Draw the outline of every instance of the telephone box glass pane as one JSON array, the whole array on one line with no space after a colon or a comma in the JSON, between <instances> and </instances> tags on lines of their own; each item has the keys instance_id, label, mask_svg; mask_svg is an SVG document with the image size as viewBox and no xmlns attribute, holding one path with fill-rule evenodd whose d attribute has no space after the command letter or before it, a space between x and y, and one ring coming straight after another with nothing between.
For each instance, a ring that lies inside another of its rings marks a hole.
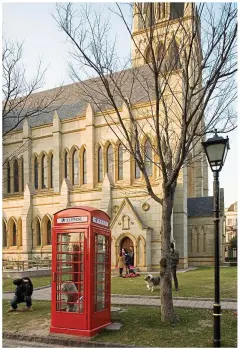
<instances>
[{"instance_id":1,"label":"telephone box glass pane","mask_svg":"<svg viewBox=\"0 0 240 350\"><path fill-rule=\"evenodd\" d=\"M83 313L84 309L83 299L84 295L84 232L74 232L70 233L62 233L57 235L57 255L56 278L56 311L74 312Z\"/></svg>"},{"instance_id":2,"label":"telephone box glass pane","mask_svg":"<svg viewBox=\"0 0 240 350\"><path fill-rule=\"evenodd\" d=\"M95 237L95 277L94 300L94 308L95 312L103 310L108 308L108 301L107 297L108 293L108 285L107 280L108 282L110 268L109 253L109 237L100 234L96 234Z\"/></svg>"}]
</instances>

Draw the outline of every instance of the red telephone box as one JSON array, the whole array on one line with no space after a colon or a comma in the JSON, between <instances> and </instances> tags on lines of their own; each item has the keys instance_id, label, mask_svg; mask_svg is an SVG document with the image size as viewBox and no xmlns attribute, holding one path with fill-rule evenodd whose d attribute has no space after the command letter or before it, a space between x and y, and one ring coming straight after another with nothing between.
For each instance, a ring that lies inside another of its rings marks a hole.
<instances>
[{"instance_id":1,"label":"red telephone box","mask_svg":"<svg viewBox=\"0 0 240 350\"><path fill-rule=\"evenodd\" d=\"M109 227L109 218L107 214L102 211L95 208L87 207L75 207L62 210L54 214L54 223L52 231L52 290L51 323L50 332L55 333L61 333L85 336L93 336L102 328L111 323L110 319L111 315L110 298L111 276L111 243L110 245L111 233Z\"/></svg>"}]
</instances>

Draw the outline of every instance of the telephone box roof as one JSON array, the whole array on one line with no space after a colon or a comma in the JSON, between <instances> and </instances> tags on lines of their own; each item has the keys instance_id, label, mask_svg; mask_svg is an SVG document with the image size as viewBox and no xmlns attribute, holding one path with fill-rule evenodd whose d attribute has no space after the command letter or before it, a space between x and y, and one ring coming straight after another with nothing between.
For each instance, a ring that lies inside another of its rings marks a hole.
<instances>
[{"instance_id":1,"label":"telephone box roof","mask_svg":"<svg viewBox=\"0 0 240 350\"><path fill-rule=\"evenodd\" d=\"M100 209L92 207L86 206L76 206L68 208L67 208L57 211L59 212L54 213L54 215L55 215L63 211L70 210L84 210L89 212L92 213L96 211L100 211L104 212L105 216L106 214L109 219L110 219L109 215Z\"/></svg>"}]
</instances>

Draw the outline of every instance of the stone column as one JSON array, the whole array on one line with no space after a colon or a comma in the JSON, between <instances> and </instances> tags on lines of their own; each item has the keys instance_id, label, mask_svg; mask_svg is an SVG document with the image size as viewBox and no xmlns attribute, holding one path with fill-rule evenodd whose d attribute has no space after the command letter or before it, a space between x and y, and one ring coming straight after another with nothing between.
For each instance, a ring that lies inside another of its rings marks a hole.
<instances>
[{"instance_id":1,"label":"stone column","mask_svg":"<svg viewBox=\"0 0 240 350\"><path fill-rule=\"evenodd\" d=\"M203 196L208 196L208 164L206 156L204 156L203 163Z\"/></svg>"},{"instance_id":2,"label":"stone column","mask_svg":"<svg viewBox=\"0 0 240 350\"><path fill-rule=\"evenodd\" d=\"M69 187L71 187L70 183L68 179L64 179L62 182L60 196L60 208L57 210L65 209L69 207L70 198L69 193Z\"/></svg>"},{"instance_id":3,"label":"stone column","mask_svg":"<svg viewBox=\"0 0 240 350\"><path fill-rule=\"evenodd\" d=\"M2 191L3 197L8 193L7 189L8 185L7 170L7 165L9 163L7 163L5 164L4 164L2 172ZM4 153L4 148L3 150L3 155ZM4 158L3 161L4 163Z\"/></svg>"},{"instance_id":4,"label":"stone column","mask_svg":"<svg viewBox=\"0 0 240 350\"><path fill-rule=\"evenodd\" d=\"M198 197L202 197L203 195L203 157L205 157L202 151L202 146L200 142L196 145L195 152L196 155L197 153L197 158L195 164L195 196Z\"/></svg>"},{"instance_id":5,"label":"stone column","mask_svg":"<svg viewBox=\"0 0 240 350\"><path fill-rule=\"evenodd\" d=\"M32 152L32 146L31 129L29 126L27 119L25 119L23 125L23 139L22 137L24 148L23 158L24 176L24 187L23 192L27 184L31 184L32 182L32 172L34 172L34 169L32 169L32 164L31 160Z\"/></svg>"},{"instance_id":6,"label":"stone column","mask_svg":"<svg viewBox=\"0 0 240 350\"><path fill-rule=\"evenodd\" d=\"M95 137L94 116L94 112L92 107L89 103L86 110L86 141L87 163L87 188L92 189L96 186L95 185L94 174L97 169L95 166L96 162L94 161L95 159L94 151ZM82 171L82 169L79 170Z\"/></svg>"},{"instance_id":7,"label":"stone column","mask_svg":"<svg viewBox=\"0 0 240 350\"><path fill-rule=\"evenodd\" d=\"M176 250L179 251L179 258L180 256L179 264L179 268L188 268L188 239L187 216L187 167L183 167L179 175L176 188L175 195L173 210L173 235L175 243Z\"/></svg>"},{"instance_id":8,"label":"stone column","mask_svg":"<svg viewBox=\"0 0 240 350\"><path fill-rule=\"evenodd\" d=\"M102 187L102 195L100 205L100 210L102 210L108 214L111 218L112 214L111 210L112 208L112 198L111 183L111 179L109 174L106 174L104 178L104 179Z\"/></svg>"},{"instance_id":9,"label":"stone column","mask_svg":"<svg viewBox=\"0 0 240 350\"><path fill-rule=\"evenodd\" d=\"M13 158L10 162L10 193L14 193L14 161Z\"/></svg>"},{"instance_id":10,"label":"stone column","mask_svg":"<svg viewBox=\"0 0 240 350\"><path fill-rule=\"evenodd\" d=\"M23 206L21 214L22 222L22 256L24 260L32 259L31 258L33 242L32 228L33 210L33 202L32 198L33 192L32 186L30 184L26 184L24 192L24 197Z\"/></svg>"},{"instance_id":11,"label":"stone column","mask_svg":"<svg viewBox=\"0 0 240 350\"><path fill-rule=\"evenodd\" d=\"M130 153L123 147L123 177L124 183L128 184L126 185L131 185L134 174L134 169L132 165L131 158L132 158ZM129 113L127 107L125 103L123 103L122 108L122 117L125 118L129 118ZM127 130L128 130L130 135L131 135L131 124L129 119L128 121L124 122L125 125ZM126 143L126 146L129 147L127 142L124 138L122 143Z\"/></svg>"},{"instance_id":12,"label":"stone column","mask_svg":"<svg viewBox=\"0 0 240 350\"><path fill-rule=\"evenodd\" d=\"M54 192L60 192L61 180L61 168L62 170L61 163L61 150L62 146L61 133L61 122L56 111L55 111L53 119L53 127L52 131L53 137L53 186Z\"/></svg>"},{"instance_id":13,"label":"stone column","mask_svg":"<svg viewBox=\"0 0 240 350\"><path fill-rule=\"evenodd\" d=\"M147 228L146 231L146 253L145 251L146 257L146 271L151 271L152 269L152 242L151 244L152 238L152 230L151 228Z\"/></svg>"}]
</instances>

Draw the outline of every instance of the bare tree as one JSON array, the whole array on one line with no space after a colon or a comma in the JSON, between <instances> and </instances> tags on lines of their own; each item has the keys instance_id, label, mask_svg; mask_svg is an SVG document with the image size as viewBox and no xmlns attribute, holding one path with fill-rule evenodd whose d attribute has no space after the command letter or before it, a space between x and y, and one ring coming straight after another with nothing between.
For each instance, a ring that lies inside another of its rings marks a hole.
<instances>
[{"instance_id":1,"label":"bare tree","mask_svg":"<svg viewBox=\"0 0 240 350\"><path fill-rule=\"evenodd\" d=\"M42 69L42 62L37 63L36 68L36 75L28 79L26 70L23 63L23 43L11 42L3 38L2 61L2 104L3 142L7 139L11 132L16 131L22 124L25 119L31 121L32 118L36 118L40 119L44 114L53 112L58 107L62 104L62 96L63 88L53 89L49 94L43 93L37 93L44 85L44 78L46 73L46 69ZM23 153L25 148L29 146L28 144L23 145L12 154L4 158L4 164L12 157Z\"/></svg>"},{"instance_id":2,"label":"bare tree","mask_svg":"<svg viewBox=\"0 0 240 350\"><path fill-rule=\"evenodd\" d=\"M123 10L123 5L116 4L115 14L119 15L132 38L134 57L131 67L129 60L122 63L116 52L116 40L112 40L110 22L104 19L103 15L94 11L91 7L82 5L79 12L70 4L57 4L55 19L72 44L70 71L72 78L78 82L77 87L81 96L94 105L96 110L103 112L107 123L134 160L145 181L148 194L162 206L161 255L160 267L161 281L161 317L163 321L176 322L177 316L173 307L172 295L170 246L171 240L171 219L175 192L179 176L187 161L188 154L195 148L195 156L202 157L201 142L207 134L217 128L222 132L228 132L236 127L236 112L234 108L236 97L236 84L235 75L237 68L236 39L237 33L237 7L232 3L219 4L218 9L210 4L198 4L198 8L193 4L185 4L185 8L165 3L136 3L131 5L137 28L132 29ZM151 168L152 164L159 169L162 195L156 194L151 179ZM142 137L149 138L149 132L152 136L147 148L143 148L140 141ZM92 79L82 81L81 75L83 71ZM112 109L114 114L106 111ZM164 22L164 26L157 24ZM140 106L144 101L144 107Z\"/></svg>"}]
</instances>

